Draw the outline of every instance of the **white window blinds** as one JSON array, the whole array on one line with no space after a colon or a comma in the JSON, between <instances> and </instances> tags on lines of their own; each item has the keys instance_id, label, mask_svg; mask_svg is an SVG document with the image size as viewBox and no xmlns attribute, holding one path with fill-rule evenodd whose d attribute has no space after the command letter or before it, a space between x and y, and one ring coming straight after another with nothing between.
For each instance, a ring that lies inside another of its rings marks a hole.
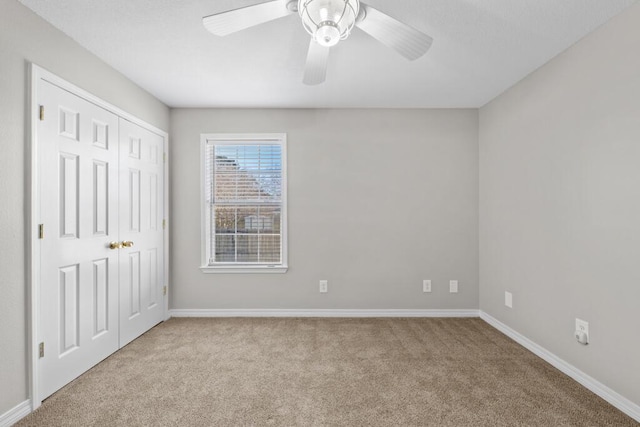
<instances>
[{"instance_id":1,"label":"white window blinds","mask_svg":"<svg viewBox=\"0 0 640 427\"><path fill-rule=\"evenodd\" d=\"M283 223L285 183L284 164L284 145L283 140L271 138L261 139L227 139L213 138L206 141L203 154L205 158L204 179L205 214L208 219L207 230L207 262L208 266L225 265L280 266L284 264L284 244L285 240Z\"/></svg>"}]
</instances>

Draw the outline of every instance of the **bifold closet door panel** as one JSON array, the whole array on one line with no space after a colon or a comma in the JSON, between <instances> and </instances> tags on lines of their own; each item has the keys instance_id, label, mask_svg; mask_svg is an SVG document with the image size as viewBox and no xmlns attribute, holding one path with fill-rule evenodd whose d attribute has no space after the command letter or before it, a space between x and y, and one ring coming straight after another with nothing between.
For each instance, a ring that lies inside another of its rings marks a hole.
<instances>
[{"instance_id":1,"label":"bifold closet door panel","mask_svg":"<svg viewBox=\"0 0 640 427\"><path fill-rule=\"evenodd\" d=\"M164 185L164 166L163 162L164 138L128 121L121 118L119 122L120 168L120 201L119 206L120 236L125 246L120 252L120 272L119 276L120 302L120 345L123 346L163 320L164 298L163 294L164 272L163 230Z\"/></svg>"},{"instance_id":2,"label":"bifold closet door panel","mask_svg":"<svg viewBox=\"0 0 640 427\"><path fill-rule=\"evenodd\" d=\"M118 183L118 117L103 109L42 79L37 83L38 103L43 107L43 113L37 123L37 183L39 190L39 219L42 229L40 244L40 265L38 286L40 295L39 334L38 341L42 347L39 369L40 398L45 398L108 356L119 348L118 295L118 275L119 251L110 248L110 243L119 240Z\"/></svg>"}]
</instances>

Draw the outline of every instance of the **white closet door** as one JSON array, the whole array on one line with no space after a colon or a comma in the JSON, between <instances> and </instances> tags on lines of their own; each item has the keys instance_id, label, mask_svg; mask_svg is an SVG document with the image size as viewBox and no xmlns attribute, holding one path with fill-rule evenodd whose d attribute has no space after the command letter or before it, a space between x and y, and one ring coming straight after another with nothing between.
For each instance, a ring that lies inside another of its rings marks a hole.
<instances>
[{"instance_id":1,"label":"white closet door","mask_svg":"<svg viewBox=\"0 0 640 427\"><path fill-rule=\"evenodd\" d=\"M118 349L118 250L109 249L109 243L118 240L118 120L117 116L43 80L38 81L38 103L45 106L44 117L37 123L37 144L39 169L40 221L44 226L41 245L40 269L40 317L39 340L44 343L44 356L40 360L40 399L45 398Z\"/></svg>"},{"instance_id":2,"label":"white closet door","mask_svg":"<svg viewBox=\"0 0 640 427\"><path fill-rule=\"evenodd\" d=\"M123 346L163 320L164 304L163 290L164 276L163 227L164 186L163 160L164 138L121 118L119 132L120 136L120 237L123 242L130 242L131 246L120 249L120 346Z\"/></svg>"}]
</instances>

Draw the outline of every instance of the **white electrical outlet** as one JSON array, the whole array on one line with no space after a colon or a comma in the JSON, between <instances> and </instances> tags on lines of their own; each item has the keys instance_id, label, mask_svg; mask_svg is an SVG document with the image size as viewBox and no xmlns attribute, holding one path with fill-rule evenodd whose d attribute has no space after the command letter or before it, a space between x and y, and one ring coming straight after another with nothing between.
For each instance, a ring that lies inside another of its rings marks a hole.
<instances>
[{"instance_id":1,"label":"white electrical outlet","mask_svg":"<svg viewBox=\"0 0 640 427\"><path fill-rule=\"evenodd\" d=\"M588 322L577 318L575 320L575 337L579 343L585 345L589 344L589 326Z\"/></svg>"},{"instance_id":2,"label":"white electrical outlet","mask_svg":"<svg viewBox=\"0 0 640 427\"><path fill-rule=\"evenodd\" d=\"M512 293L505 291L505 306L512 308L513 306L513 298Z\"/></svg>"},{"instance_id":3,"label":"white electrical outlet","mask_svg":"<svg viewBox=\"0 0 640 427\"><path fill-rule=\"evenodd\" d=\"M423 292L426 293L430 293L432 290L431 284L431 280L423 280Z\"/></svg>"},{"instance_id":4,"label":"white electrical outlet","mask_svg":"<svg viewBox=\"0 0 640 427\"><path fill-rule=\"evenodd\" d=\"M319 283L319 292L322 293L327 293L328 291L328 281L326 280L320 280Z\"/></svg>"},{"instance_id":5,"label":"white electrical outlet","mask_svg":"<svg viewBox=\"0 0 640 427\"><path fill-rule=\"evenodd\" d=\"M458 281L456 280L450 280L450 293L458 293Z\"/></svg>"}]
</instances>

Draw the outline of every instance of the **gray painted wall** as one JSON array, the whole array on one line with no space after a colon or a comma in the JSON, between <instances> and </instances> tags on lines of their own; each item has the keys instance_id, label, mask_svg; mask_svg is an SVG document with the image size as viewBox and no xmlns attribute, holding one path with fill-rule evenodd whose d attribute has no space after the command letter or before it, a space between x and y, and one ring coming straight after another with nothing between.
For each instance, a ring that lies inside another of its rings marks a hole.
<instances>
[{"instance_id":1,"label":"gray painted wall","mask_svg":"<svg viewBox=\"0 0 640 427\"><path fill-rule=\"evenodd\" d=\"M593 33L480 110L480 308L634 402L640 404L640 233L640 38L640 7L639 3ZM589 321L592 340L589 346L580 346L573 337L575 317ZM513 292L514 306L511 310L503 305L505 290Z\"/></svg>"},{"instance_id":2,"label":"gray painted wall","mask_svg":"<svg viewBox=\"0 0 640 427\"><path fill-rule=\"evenodd\" d=\"M475 308L479 307L640 405L640 349L636 329L640 322L640 271L637 246L640 241L640 58L636 52L640 41L640 5L636 5L479 111L471 110L174 110L171 115L172 219L172 308ZM32 61L162 129L169 129L169 112L166 107L14 0L0 0L0 143L3 151L0 157L0 272L0 414L27 399L25 245L25 134L28 79L27 62ZM289 272L284 275L203 275L200 269L199 134L207 132L284 132L289 135ZM581 348L572 338L574 317L591 321L592 344ZM448 279L460 279L460 294L447 294ZM514 292L514 309L503 307L504 290ZM434 280L434 293L422 294L421 279ZM318 294L318 279L329 279L329 294ZM480 302L478 286L478 258L480 262ZM481 203L478 192L479 163Z\"/></svg>"},{"instance_id":3,"label":"gray painted wall","mask_svg":"<svg viewBox=\"0 0 640 427\"><path fill-rule=\"evenodd\" d=\"M427 308L478 309L478 110L250 110L176 109L171 113L171 251L172 263L170 303L174 309L256 308L410 309ZM289 223L289 270L286 274L206 275L200 272L200 133L284 132L288 133ZM460 280L460 294L448 294L448 279ZM433 294L422 294L422 279L433 279ZM329 279L329 294L318 294L319 279Z\"/></svg>"},{"instance_id":4,"label":"gray painted wall","mask_svg":"<svg viewBox=\"0 0 640 427\"><path fill-rule=\"evenodd\" d=\"M160 128L168 130L169 116L168 108L41 19L32 12L14 0L0 0L0 148L0 194L2 198L0 205L0 286L2 293L0 300L0 415L27 399L27 304L25 240L25 201L27 197L25 158L28 91L28 62L33 62Z\"/></svg>"}]
</instances>

